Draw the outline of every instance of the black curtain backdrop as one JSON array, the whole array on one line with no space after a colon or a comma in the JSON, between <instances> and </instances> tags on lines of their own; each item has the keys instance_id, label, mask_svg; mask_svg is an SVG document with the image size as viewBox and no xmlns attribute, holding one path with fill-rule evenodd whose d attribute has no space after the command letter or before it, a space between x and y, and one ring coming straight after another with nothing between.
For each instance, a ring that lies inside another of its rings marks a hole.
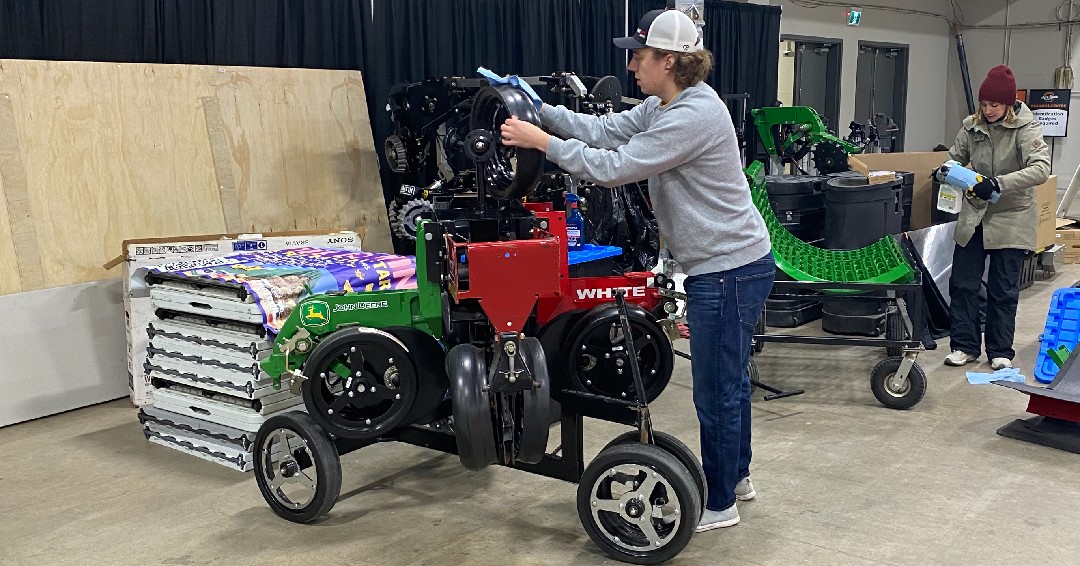
<instances>
[{"instance_id":1,"label":"black curtain backdrop","mask_svg":"<svg viewBox=\"0 0 1080 566\"><path fill-rule=\"evenodd\" d=\"M720 94L750 94L748 109L774 104L777 90L781 7L714 0L705 0L705 27L704 44L714 55L714 72L705 80ZM628 0L630 18L627 33L634 31L640 18L649 11L666 7L666 0ZM633 97L642 95L635 85L630 84Z\"/></svg>"},{"instance_id":2,"label":"black curtain backdrop","mask_svg":"<svg viewBox=\"0 0 1080 566\"><path fill-rule=\"evenodd\" d=\"M628 0L629 15L622 0L0 0L0 58L352 69L363 71L376 148L380 150L391 126L385 106L392 86L436 76L472 76L481 64L500 74L538 75L562 70L597 76L613 75L624 81L626 95L641 95L628 80L625 51L612 47L611 38L629 34L646 11L665 7L666 0ZM706 45L716 56L716 69L707 81L720 93L750 93L750 109L772 103L776 98L780 8L713 0L706 0ZM384 193L391 198L399 188L383 166Z\"/></svg>"},{"instance_id":3,"label":"black curtain backdrop","mask_svg":"<svg viewBox=\"0 0 1080 566\"><path fill-rule=\"evenodd\" d=\"M333 0L313 2L292 0L0 0L0 58L292 67L363 70L363 53L359 31L361 22L370 16L370 0Z\"/></svg>"}]
</instances>

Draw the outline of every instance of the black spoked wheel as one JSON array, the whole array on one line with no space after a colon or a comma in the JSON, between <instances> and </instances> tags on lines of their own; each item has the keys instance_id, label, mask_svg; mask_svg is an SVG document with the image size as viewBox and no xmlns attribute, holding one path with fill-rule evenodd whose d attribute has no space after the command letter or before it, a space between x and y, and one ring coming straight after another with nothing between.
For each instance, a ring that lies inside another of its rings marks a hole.
<instances>
[{"instance_id":1,"label":"black spoked wheel","mask_svg":"<svg viewBox=\"0 0 1080 566\"><path fill-rule=\"evenodd\" d=\"M308 523L325 514L334 506L340 493L341 471L339 456L335 447L326 433L311 416L300 412L289 412L269 418L260 428L254 441L255 473L257 483L266 502L279 517L298 523Z\"/></svg>"},{"instance_id":2,"label":"black spoked wheel","mask_svg":"<svg viewBox=\"0 0 1080 566\"><path fill-rule=\"evenodd\" d=\"M512 116L539 126L539 116L533 103L523 91L507 85L484 87L475 96L470 118L470 130L484 129L491 133L496 142L495 154L486 162L484 169L488 190L492 196L501 199L520 199L532 193L538 183L545 164L545 157L542 151L502 145L500 131L501 124Z\"/></svg>"},{"instance_id":3,"label":"black spoked wheel","mask_svg":"<svg viewBox=\"0 0 1080 566\"><path fill-rule=\"evenodd\" d=\"M375 438L407 422L417 397L418 385L417 371L405 346L396 338L387 332L366 328L347 328L336 332L320 342L304 366L303 372L306 377L302 390L306 408L325 429L337 436L356 439Z\"/></svg>"},{"instance_id":4,"label":"black spoked wheel","mask_svg":"<svg viewBox=\"0 0 1080 566\"><path fill-rule=\"evenodd\" d=\"M667 433L654 430L653 435L655 445L665 450L677 459L688 471L699 491L702 504L699 513L699 517L703 513L707 499L707 484L701 462L693 451L679 439ZM605 449L613 446L631 443L640 443L640 433L636 431L629 431L618 436L606 445Z\"/></svg>"},{"instance_id":5,"label":"black spoked wheel","mask_svg":"<svg viewBox=\"0 0 1080 566\"><path fill-rule=\"evenodd\" d=\"M903 357L889 357L878 363L871 372L871 388L874 395L881 404L888 408L897 409L908 409L918 404L925 394L927 386L926 375L917 363L913 364L907 376L902 378L898 376L898 370L902 361Z\"/></svg>"},{"instance_id":6,"label":"black spoked wheel","mask_svg":"<svg viewBox=\"0 0 1080 566\"><path fill-rule=\"evenodd\" d=\"M757 386L754 382L760 382L760 377L758 368L755 360L753 356L749 356L747 364L747 372L751 385L751 395L755 389L756 390Z\"/></svg>"},{"instance_id":7,"label":"black spoked wheel","mask_svg":"<svg viewBox=\"0 0 1080 566\"><path fill-rule=\"evenodd\" d=\"M658 446L635 443L627 443L606 448L589 464L579 482L577 493L577 507L580 520L592 540L608 554L618 560L635 564L656 564L674 557L688 544L697 526L701 507L701 495L690 473L676 457Z\"/></svg>"},{"instance_id":8,"label":"black spoked wheel","mask_svg":"<svg viewBox=\"0 0 1080 566\"><path fill-rule=\"evenodd\" d=\"M908 334L906 330L904 320L902 314L897 306L893 305L888 308L886 315L886 323L885 336L887 340L904 340L908 338ZM886 347L886 353L888 357L901 356L904 351L902 347Z\"/></svg>"},{"instance_id":9,"label":"black spoked wheel","mask_svg":"<svg viewBox=\"0 0 1080 566\"><path fill-rule=\"evenodd\" d=\"M536 386L521 394L522 404L519 431L519 443L515 460L527 463L538 463L546 453L551 422L551 387L546 358L539 340L533 337L527 337L520 341L521 356L526 366L532 374Z\"/></svg>"},{"instance_id":10,"label":"black spoked wheel","mask_svg":"<svg viewBox=\"0 0 1080 566\"><path fill-rule=\"evenodd\" d=\"M767 333L766 320L766 307L763 305L759 319L755 326L755 335L764 335ZM756 353L760 353L765 348L765 342L756 338L752 344L753 351Z\"/></svg>"},{"instance_id":11,"label":"black spoked wheel","mask_svg":"<svg viewBox=\"0 0 1080 566\"><path fill-rule=\"evenodd\" d=\"M497 461L497 455L494 431L492 421L491 404L488 393L484 390L487 377L487 364L484 350L468 344L460 344L451 349L447 356L446 365L451 387L455 437L460 460L463 466L472 470L482 469Z\"/></svg>"},{"instance_id":12,"label":"black spoked wheel","mask_svg":"<svg viewBox=\"0 0 1080 566\"><path fill-rule=\"evenodd\" d=\"M582 318L569 334L571 341L567 351L569 360L568 372L573 386L580 391L616 398L635 399L636 395L624 333L614 304L598 307ZM673 352L671 344L662 328L640 307L628 305L628 317L647 402L651 402L659 396L669 382L673 368Z\"/></svg>"}]
</instances>

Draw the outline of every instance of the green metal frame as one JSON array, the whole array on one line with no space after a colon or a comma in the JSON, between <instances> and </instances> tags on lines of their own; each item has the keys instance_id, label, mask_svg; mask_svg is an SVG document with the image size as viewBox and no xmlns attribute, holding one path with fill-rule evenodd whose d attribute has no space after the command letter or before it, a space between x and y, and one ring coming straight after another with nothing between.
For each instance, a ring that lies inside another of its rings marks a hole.
<instances>
[{"instance_id":1,"label":"green metal frame","mask_svg":"<svg viewBox=\"0 0 1080 566\"><path fill-rule=\"evenodd\" d=\"M829 133L826 129L820 117L813 108L800 106L791 107L767 107L751 110L751 114L763 146L770 156L778 157L791 152L792 148L801 145L812 146L825 141L832 142L836 144L849 154L858 154L862 150L859 146ZM785 139L780 141L779 148L772 129L782 125L799 126Z\"/></svg>"},{"instance_id":2,"label":"green metal frame","mask_svg":"<svg viewBox=\"0 0 1080 566\"><path fill-rule=\"evenodd\" d=\"M298 303L282 327L275 341L272 354L260 364L263 371L272 377L275 388L279 388L281 376L300 367L322 337L346 326L362 326L371 328L410 327L418 329L438 339L443 337L443 323L441 287L437 282L440 274L434 274L434 280L429 278L427 256L427 224L431 221L421 221L417 230L416 265L417 288L411 289L321 294L306 298Z\"/></svg>"}]
</instances>

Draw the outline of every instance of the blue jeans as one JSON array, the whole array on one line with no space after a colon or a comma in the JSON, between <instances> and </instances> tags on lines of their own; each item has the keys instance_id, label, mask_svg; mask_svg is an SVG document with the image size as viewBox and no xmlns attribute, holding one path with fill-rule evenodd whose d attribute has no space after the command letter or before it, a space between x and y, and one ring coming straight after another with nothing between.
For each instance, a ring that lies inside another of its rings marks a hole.
<instances>
[{"instance_id":1,"label":"blue jeans","mask_svg":"<svg viewBox=\"0 0 1080 566\"><path fill-rule=\"evenodd\" d=\"M707 509L719 511L726 509L735 503L734 488L738 481L749 475L751 431L750 384L747 372L752 337L765 301L773 286L775 266L771 252L761 259L731 270L688 277L685 282L687 297L687 323L691 332L690 345L692 362L693 396L700 426L702 462L708 487Z\"/></svg>"}]
</instances>

